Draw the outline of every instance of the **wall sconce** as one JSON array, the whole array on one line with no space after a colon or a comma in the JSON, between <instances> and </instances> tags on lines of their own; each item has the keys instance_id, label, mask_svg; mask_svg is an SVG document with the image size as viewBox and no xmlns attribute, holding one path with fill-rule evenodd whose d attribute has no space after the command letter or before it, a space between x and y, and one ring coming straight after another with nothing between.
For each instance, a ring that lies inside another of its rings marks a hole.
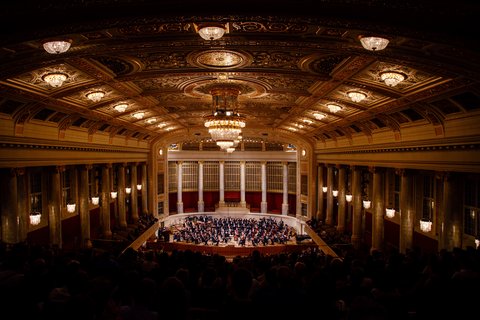
<instances>
[{"instance_id":1,"label":"wall sconce","mask_svg":"<svg viewBox=\"0 0 480 320\"><path fill-rule=\"evenodd\" d=\"M363 200L363 206L365 209L369 209L371 206L371 201L369 200Z\"/></svg>"},{"instance_id":2,"label":"wall sconce","mask_svg":"<svg viewBox=\"0 0 480 320\"><path fill-rule=\"evenodd\" d=\"M97 205L99 204L99 200L100 200L98 196L95 196L91 198L91 201L93 205Z\"/></svg>"},{"instance_id":3,"label":"wall sconce","mask_svg":"<svg viewBox=\"0 0 480 320\"><path fill-rule=\"evenodd\" d=\"M478 249L480 245L480 236L477 235L475 239L476 250L477 249Z\"/></svg>"},{"instance_id":4,"label":"wall sconce","mask_svg":"<svg viewBox=\"0 0 480 320\"><path fill-rule=\"evenodd\" d=\"M142 188L142 185L141 184L137 184L136 187L139 192Z\"/></svg>"},{"instance_id":5,"label":"wall sconce","mask_svg":"<svg viewBox=\"0 0 480 320\"><path fill-rule=\"evenodd\" d=\"M386 211L386 216L389 218L393 218L395 215L395 209L391 208L387 208L385 209Z\"/></svg>"},{"instance_id":6,"label":"wall sconce","mask_svg":"<svg viewBox=\"0 0 480 320\"><path fill-rule=\"evenodd\" d=\"M333 197L337 197L338 196L338 192L340 191L337 190L332 190Z\"/></svg>"},{"instance_id":7,"label":"wall sconce","mask_svg":"<svg viewBox=\"0 0 480 320\"><path fill-rule=\"evenodd\" d=\"M116 191L112 191L110 194L112 199L116 199L117 197L117 192Z\"/></svg>"},{"instance_id":8,"label":"wall sconce","mask_svg":"<svg viewBox=\"0 0 480 320\"><path fill-rule=\"evenodd\" d=\"M322 191L325 193L328 191L328 187L322 187Z\"/></svg>"},{"instance_id":9,"label":"wall sconce","mask_svg":"<svg viewBox=\"0 0 480 320\"><path fill-rule=\"evenodd\" d=\"M346 193L345 198L347 202L351 202L353 198L352 194L347 194Z\"/></svg>"},{"instance_id":10,"label":"wall sconce","mask_svg":"<svg viewBox=\"0 0 480 320\"><path fill-rule=\"evenodd\" d=\"M128 187L126 187L125 190L127 194L131 194L131 192L132 188Z\"/></svg>"},{"instance_id":11,"label":"wall sconce","mask_svg":"<svg viewBox=\"0 0 480 320\"><path fill-rule=\"evenodd\" d=\"M74 203L71 203L67 204L67 211L70 213L74 213L76 209L76 204Z\"/></svg>"},{"instance_id":12,"label":"wall sconce","mask_svg":"<svg viewBox=\"0 0 480 320\"><path fill-rule=\"evenodd\" d=\"M431 221L427 218L422 218L420 221L420 227L421 231L426 232L430 232L432 227L432 221Z\"/></svg>"},{"instance_id":13,"label":"wall sconce","mask_svg":"<svg viewBox=\"0 0 480 320\"><path fill-rule=\"evenodd\" d=\"M39 224L41 221L41 213L37 211L33 211L35 212L31 212L29 218L30 220L30 224L35 226Z\"/></svg>"}]
</instances>

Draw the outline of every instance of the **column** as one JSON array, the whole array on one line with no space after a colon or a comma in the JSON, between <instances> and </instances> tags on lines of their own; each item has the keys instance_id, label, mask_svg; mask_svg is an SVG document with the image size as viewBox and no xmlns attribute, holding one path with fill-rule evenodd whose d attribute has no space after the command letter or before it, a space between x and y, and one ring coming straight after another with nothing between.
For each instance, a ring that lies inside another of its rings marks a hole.
<instances>
[{"instance_id":1,"label":"column","mask_svg":"<svg viewBox=\"0 0 480 320\"><path fill-rule=\"evenodd\" d=\"M324 212L324 195L323 190L324 184L323 180L324 170L324 166L320 163L317 168L317 212L316 216L319 222L320 221L324 221L325 217Z\"/></svg>"},{"instance_id":2,"label":"column","mask_svg":"<svg viewBox=\"0 0 480 320\"><path fill-rule=\"evenodd\" d=\"M27 207L27 183L26 181L27 177L26 173L25 168L16 168L17 178L17 216L19 227L19 231L18 236L20 242L25 242L27 239L28 228L29 222L29 213Z\"/></svg>"},{"instance_id":3,"label":"column","mask_svg":"<svg viewBox=\"0 0 480 320\"><path fill-rule=\"evenodd\" d=\"M333 207L334 203L333 202L333 198L332 189L334 185L333 178L333 166L329 165L327 168L327 185L328 189L327 194L327 210L326 217L325 221L326 225L332 225L334 221L333 220Z\"/></svg>"},{"instance_id":4,"label":"column","mask_svg":"<svg viewBox=\"0 0 480 320\"><path fill-rule=\"evenodd\" d=\"M49 179L48 202L49 236L51 245L61 248L62 246L61 214L61 182L60 173L64 171L64 167L54 167L50 173Z\"/></svg>"},{"instance_id":5,"label":"column","mask_svg":"<svg viewBox=\"0 0 480 320\"><path fill-rule=\"evenodd\" d=\"M177 213L183 213L183 202L182 195L183 189L182 191L183 175L183 167L182 169L183 162L178 160L177 165Z\"/></svg>"},{"instance_id":6,"label":"column","mask_svg":"<svg viewBox=\"0 0 480 320\"><path fill-rule=\"evenodd\" d=\"M373 203L372 218L372 245L371 250L383 250L384 234L384 226L385 204L384 172L383 168L373 168L373 198L372 205Z\"/></svg>"},{"instance_id":7,"label":"column","mask_svg":"<svg viewBox=\"0 0 480 320\"><path fill-rule=\"evenodd\" d=\"M444 249L451 251L455 248L462 248L463 220L462 213L463 203L462 199L461 186L457 175L453 173L443 173L443 211L441 214L443 217L443 221L442 225L439 229L439 249ZM436 221L435 217L432 217L432 221Z\"/></svg>"},{"instance_id":8,"label":"column","mask_svg":"<svg viewBox=\"0 0 480 320\"><path fill-rule=\"evenodd\" d=\"M289 210L288 195L288 162L284 162L282 163L283 169L283 196L282 211L282 215L287 215Z\"/></svg>"},{"instance_id":9,"label":"column","mask_svg":"<svg viewBox=\"0 0 480 320\"><path fill-rule=\"evenodd\" d=\"M127 226L126 202L126 190L125 192L126 185L126 181L125 170L126 164L120 164L118 167L118 174L117 172L118 178L117 176L118 180L117 200L118 208L119 224L121 228L126 228Z\"/></svg>"},{"instance_id":10,"label":"column","mask_svg":"<svg viewBox=\"0 0 480 320\"><path fill-rule=\"evenodd\" d=\"M225 206L224 195L224 161L220 161L219 164L219 189L220 194L219 195L219 206Z\"/></svg>"},{"instance_id":11,"label":"column","mask_svg":"<svg viewBox=\"0 0 480 320\"><path fill-rule=\"evenodd\" d=\"M114 223L116 228L120 228L120 219L117 198L118 200L118 191L117 192L117 197L113 198L111 195L111 191L117 190L115 189L115 185L118 190L118 170L116 165L111 165L110 172L110 195L111 202L113 199L113 213L110 214L113 216ZM117 176L117 181L114 181L115 175L115 171Z\"/></svg>"},{"instance_id":12,"label":"column","mask_svg":"<svg viewBox=\"0 0 480 320\"><path fill-rule=\"evenodd\" d=\"M19 225L17 221L17 205L18 201L17 192L17 173L15 168L4 172L2 179L3 183L0 184L2 193L2 201L0 202L1 214L2 236L2 242L9 244L15 244L20 242L18 237L19 229Z\"/></svg>"},{"instance_id":13,"label":"column","mask_svg":"<svg viewBox=\"0 0 480 320\"><path fill-rule=\"evenodd\" d=\"M406 253L407 250L412 248L413 241L414 225L415 212L414 207L413 196L414 198L413 189L413 180L411 176L411 172L404 169L400 169L396 173L401 175L400 203L400 232L399 247L400 253Z\"/></svg>"},{"instance_id":14,"label":"column","mask_svg":"<svg viewBox=\"0 0 480 320\"><path fill-rule=\"evenodd\" d=\"M141 209L142 207L142 215L146 215L149 213L148 206L148 196L147 175L147 166L144 162L141 166L141 173L142 171L141 179L141 183L142 187L141 192L142 204ZM154 215L153 211L151 214Z\"/></svg>"},{"instance_id":15,"label":"column","mask_svg":"<svg viewBox=\"0 0 480 320\"><path fill-rule=\"evenodd\" d=\"M338 166L339 173L338 176L338 195L337 199L338 203L338 212L337 231L342 234L345 230L346 218L346 202L345 198L346 192L346 170L345 166Z\"/></svg>"},{"instance_id":16,"label":"column","mask_svg":"<svg viewBox=\"0 0 480 320\"><path fill-rule=\"evenodd\" d=\"M266 198L267 191L266 172L266 162L264 161L262 162L261 163L261 182L262 194L261 209L261 213L267 213L267 196Z\"/></svg>"},{"instance_id":17,"label":"column","mask_svg":"<svg viewBox=\"0 0 480 320\"><path fill-rule=\"evenodd\" d=\"M79 192L79 207L80 229L80 248L90 248L92 245L90 237L90 219L89 196L89 170L93 169L91 165L85 165L80 167Z\"/></svg>"},{"instance_id":18,"label":"column","mask_svg":"<svg viewBox=\"0 0 480 320\"><path fill-rule=\"evenodd\" d=\"M353 172L352 183L352 193L353 201L352 205L353 209L352 220L352 232L351 241L353 246L357 249L359 249L362 242L362 218L363 212L362 208L363 204L361 185L361 171L360 167L356 166L350 168Z\"/></svg>"},{"instance_id":19,"label":"column","mask_svg":"<svg viewBox=\"0 0 480 320\"><path fill-rule=\"evenodd\" d=\"M246 207L245 194L245 161L240 161L240 202L240 206L244 208Z\"/></svg>"},{"instance_id":20,"label":"column","mask_svg":"<svg viewBox=\"0 0 480 320\"><path fill-rule=\"evenodd\" d=\"M130 170L130 182L131 192L130 196L131 212L131 217L133 221L134 224L138 222L139 217L138 206L138 202L137 181L137 164L135 163L131 165Z\"/></svg>"},{"instance_id":21,"label":"column","mask_svg":"<svg viewBox=\"0 0 480 320\"><path fill-rule=\"evenodd\" d=\"M111 238L112 235L110 219L110 172L111 166L112 165L108 164L101 167L101 184L100 197L101 199L100 208L102 232L104 238Z\"/></svg>"},{"instance_id":22,"label":"column","mask_svg":"<svg viewBox=\"0 0 480 320\"><path fill-rule=\"evenodd\" d=\"M203 161L198 161L198 212L204 212L204 200L203 196L204 190L204 177L203 173L204 173L203 167L204 163Z\"/></svg>"}]
</instances>

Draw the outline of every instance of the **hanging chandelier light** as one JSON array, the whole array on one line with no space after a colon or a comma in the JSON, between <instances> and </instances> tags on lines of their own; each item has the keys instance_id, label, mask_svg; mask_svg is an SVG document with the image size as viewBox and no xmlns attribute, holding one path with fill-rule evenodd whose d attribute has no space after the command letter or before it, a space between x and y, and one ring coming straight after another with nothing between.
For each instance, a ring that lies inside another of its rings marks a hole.
<instances>
[{"instance_id":1,"label":"hanging chandelier light","mask_svg":"<svg viewBox=\"0 0 480 320\"><path fill-rule=\"evenodd\" d=\"M379 74L382 81L384 81L387 86L393 87L400 83L401 82L407 78L404 74L394 71L386 71Z\"/></svg>"},{"instance_id":2,"label":"hanging chandelier light","mask_svg":"<svg viewBox=\"0 0 480 320\"><path fill-rule=\"evenodd\" d=\"M58 54L66 52L70 48L71 44L71 42L69 41L65 41L61 40L63 41L51 41L43 43L43 47L45 51L51 54Z\"/></svg>"},{"instance_id":3,"label":"hanging chandelier light","mask_svg":"<svg viewBox=\"0 0 480 320\"><path fill-rule=\"evenodd\" d=\"M94 102L99 102L105 95L106 94L102 91L99 90L97 91L90 92L85 96L89 99Z\"/></svg>"},{"instance_id":4,"label":"hanging chandelier light","mask_svg":"<svg viewBox=\"0 0 480 320\"><path fill-rule=\"evenodd\" d=\"M371 37L360 37L360 41L363 47L366 49L370 51L378 51L382 50L386 48L389 42L389 40L385 38L377 37L373 37L369 36Z\"/></svg>"},{"instance_id":5,"label":"hanging chandelier light","mask_svg":"<svg viewBox=\"0 0 480 320\"><path fill-rule=\"evenodd\" d=\"M237 99L240 92L235 86L221 86L213 88L210 92L213 100L213 111L211 115L205 117L205 122L204 124L212 138L222 149L233 147L246 124L244 117L237 112Z\"/></svg>"},{"instance_id":6,"label":"hanging chandelier light","mask_svg":"<svg viewBox=\"0 0 480 320\"><path fill-rule=\"evenodd\" d=\"M232 153L236 150L235 149L234 147L230 147L226 149L226 152L228 153Z\"/></svg>"},{"instance_id":7,"label":"hanging chandelier light","mask_svg":"<svg viewBox=\"0 0 480 320\"><path fill-rule=\"evenodd\" d=\"M66 74L58 72L53 72L55 73L48 73L41 78L51 86L57 88L55 87L60 87L63 83L63 82L67 80L68 76Z\"/></svg>"},{"instance_id":8,"label":"hanging chandelier light","mask_svg":"<svg viewBox=\"0 0 480 320\"><path fill-rule=\"evenodd\" d=\"M212 22L214 23L205 23L197 25L198 33L203 39L212 41L213 40L217 40L221 38L225 33L227 31L225 25L224 25L220 23L216 23Z\"/></svg>"},{"instance_id":9,"label":"hanging chandelier light","mask_svg":"<svg viewBox=\"0 0 480 320\"><path fill-rule=\"evenodd\" d=\"M360 102L366 98L368 96L364 93L359 91L348 91L347 94L353 102Z\"/></svg>"}]
</instances>

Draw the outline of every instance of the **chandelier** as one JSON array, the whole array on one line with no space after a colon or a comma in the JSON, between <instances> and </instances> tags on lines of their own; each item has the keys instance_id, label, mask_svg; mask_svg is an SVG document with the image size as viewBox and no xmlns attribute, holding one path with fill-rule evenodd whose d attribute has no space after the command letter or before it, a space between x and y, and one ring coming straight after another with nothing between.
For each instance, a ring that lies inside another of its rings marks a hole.
<instances>
[{"instance_id":1,"label":"chandelier","mask_svg":"<svg viewBox=\"0 0 480 320\"><path fill-rule=\"evenodd\" d=\"M342 108L339 106L335 104L327 104L327 106L330 112L335 113L341 110Z\"/></svg>"},{"instance_id":2,"label":"chandelier","mask_svg":"<svg viewBox=\"0 0 480 320\"><path fill-rule=\"evenodd\" d=\"M106 94L102 91L95 91L87 93L86 97L92 101L95 102L99 102L105 95Z\"/></svg>"},{"instance_id":3,"label":"chandelier","mask_svg":"<svg viewBox=\"0 0 480 320\"><path fill-rule=\"evenodd\" d=\"M392 71L388 71L380 73L380 76L381 80L385 82L385 84L391 87L393 87L397 85L398 83L402 82L406 78L404 74L398 72Z\"/></svg>"},{"instance_id":4,"label":"chandelier","mask_svg":"<svg viewBox=\"0 0 480 320\"><path fill-rule=\"evenodd\" d=\"M384 38L378 37L361 37L360 40L361 43L364 48L371 51L379 51L385 49L389 42L389 40Z\"/></svg>"},{"instance_id":5,"label":"chandelier","mask_svg":"<svg viewBox=\"0 0 480 320\"><path fill-rule=\"evenodd\" d=\"M213 104L213 110L211 115L205 117L205 122L204 124L212 138L222 150L238 145L239 137L246 124L245 119L237 111L237 99L240 92L236 87L223 85L218 87L214 87L210 92L212 96Z\"/></svg>"},{"instance_id":6,"label":"chandelier","mask_svg":"<svg viewBox=\"0 0 480 320\"><path fill-rule=\"evenodd\" d=\"M198 25L198 33L203 39L212 41L213 40L217 40L221 38L225 34L226 30L225 25L224 25L220 23L207 23L203 24Z\"/></svg>"},{"instance_id":7,"label":"chandelier","mask_svg":"<svg viewBox=\"0 0 480 320\"><path fill-rule=\"evenodd\" d=\"M68 41L51 41L43 43L43 47L48 53L53 54L58 54L66 52L70 47L72 42Z\"/></svg>"},{"instance_id":8,"label":"chandelier","mask_svg":"<svg viewBox=\"0 0 480 320\"><path fill-rule=\"evenodd\" d=\"M358 91L348 91L347 94L353 102L359 102L365 99L366 98L366 94L362 92Z\"/></svg>"},{"instance_id":9,"label":"chandelier","mask_svg":"<svg viewBox=\"0 0 480 320\"><path fill-rule=\"evenodd\" d=\"M63 83L68 77L66 74L62 73L48 73L41 78L51 86L57 88L55 87L60 87Z\"/></svg>"},{"instance_id":10,"label":"chandelier","mask_svg":"<svg viewBox=\"0 0 480 320\"><path fill-rule=\"evenodd\" d=\"M119 104L115 106L114 105L114 109L118 112L124 112L128 107L128 105L126 104Z\"/></svg>"}]
</instances>

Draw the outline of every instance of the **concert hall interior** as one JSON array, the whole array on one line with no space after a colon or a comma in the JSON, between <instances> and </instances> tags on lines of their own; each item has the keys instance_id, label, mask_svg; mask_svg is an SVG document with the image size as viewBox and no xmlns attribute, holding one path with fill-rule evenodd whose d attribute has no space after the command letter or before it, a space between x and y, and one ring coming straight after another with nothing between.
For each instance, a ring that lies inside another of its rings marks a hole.
<instances>
[{"instance_id":1,"label":"concert hall interior","mask_svg":"<svg viewBox=\"0 0 480 320\"><path fill-rule=\"evenodd\" d=\"M314 305L326 319L429 319L446 315L460 317L474 311L475 297L466 293L480 286L480 55L478 19L480 4L470 1L393 0L201 1L106 0L20 1L0 3L0 306L18 316L54 319L164 319L245 319L253 311L260 317L308 316ZM266 289L268 281L276 282L271 293Z\"/></svg>"}]
</instances>

